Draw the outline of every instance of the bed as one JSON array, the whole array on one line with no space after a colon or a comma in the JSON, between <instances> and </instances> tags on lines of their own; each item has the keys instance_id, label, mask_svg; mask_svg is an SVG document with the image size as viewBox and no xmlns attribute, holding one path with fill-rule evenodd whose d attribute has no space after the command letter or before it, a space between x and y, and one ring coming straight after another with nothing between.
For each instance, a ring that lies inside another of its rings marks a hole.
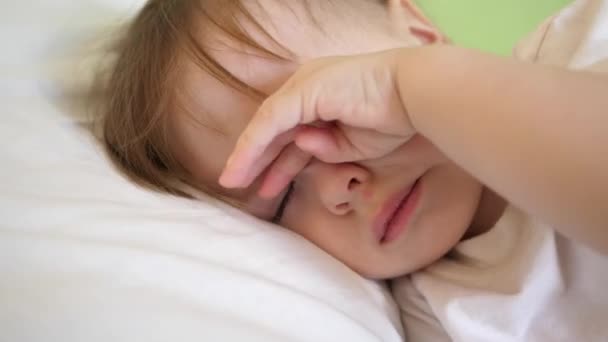
<instances>
[{"instance_id":1,"label":"bed","mask_svg":"<svg viewBox=\"0 0 608 342\"><path fill-rule=\"evenodd\" d=\"M44 1L1 2L0 105L2 109L0 120L0 286L0 341L130 341L402 341L403 335L398 309L384 284L366 280L307 242L291 233L252 218L202 194L198 200L182 199L150 192L133 185L116 171L88 129L87 110L80 101L85 95L92 78L91 71L103 57L99 42L138 9L144 0L58 0Z\"/></svg>"},{"instance_id":2,"label":"bed","mask_svg":"<svg viewBox=\"0 0 608 342\"><path fill-rule=\"evenodd\" d=\"M402 333L398 312L384 285L366 280L294 234L254 219L209 198L202 197L197 201L175 198L146 191L130 183L114 169L87 128L86 111L77 100L84 96L92 76L91 70L102 57L97 38L114 31L143 1L58 0L45 2L27 0L2 4L0 37L4 50L1 58L1 85L0 154L2 159L0 191L0 334L1 341L252 341L400 341Z\"/></svg>"}]
</instances>

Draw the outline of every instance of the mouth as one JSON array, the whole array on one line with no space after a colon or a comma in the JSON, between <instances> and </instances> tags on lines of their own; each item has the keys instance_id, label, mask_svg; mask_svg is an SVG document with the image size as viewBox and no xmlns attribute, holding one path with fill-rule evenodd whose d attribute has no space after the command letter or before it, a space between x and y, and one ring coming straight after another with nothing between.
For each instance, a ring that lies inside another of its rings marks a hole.
<instances>
[{"instance_id":1,"label":"mouth","mask_svg":"<svg viewBox=\"0 0 608 342\"><path fill-rule=\"evenodd\" d=\"M377 241L381 244L387 244L397 239L405 231L410 220L416 208L420 194L420 178L414 184L392 196L384 204L381 210L374 220L373 230Z\"/></svg>"}]
</instances>

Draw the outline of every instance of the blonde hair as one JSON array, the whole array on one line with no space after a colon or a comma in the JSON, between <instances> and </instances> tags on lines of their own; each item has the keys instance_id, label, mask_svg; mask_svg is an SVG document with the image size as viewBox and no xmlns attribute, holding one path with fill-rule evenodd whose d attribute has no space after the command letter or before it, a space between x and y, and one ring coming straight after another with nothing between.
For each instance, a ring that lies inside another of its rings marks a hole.
<instances>
[{"instance_id":1,"label":"blonde hair","mask_svg":"<svg viewBox=\"0 0 608 342\"><path fill-rule=\"evenodd\" d=\"M212 57L208 44L200 33L219 32L228 38L268 57L286 60L292 58L291 52L278 43L256 20L250 10L255 4L260 10L262 6L253 0L149 0L119 39L115 47L116 59L102 85L103 92L101 113L103 137L106 148L114 163L133 181L148 188L180 195L186 195L174 186L177 179L193 184L189 174L171 152L168 141L166 119L176 110L176 92L178 88L180 68L186 58L223 83L254 96L263 96L233 75ZM244 22L253 25L254 30L262 33L279 49L279 53L271 51L257 43L242 26ZM323 7L337 1L298 0L304 4L305 12L313 24L317 23L311 4ZM294 2L276 0L284 6L290 7ZM352 3L348 0L341 0L347 9ZM328 12L327 8L317 7L318 12Z\"/></svg>"},{"instance_id":2,"label":"blonde hair","mask_svg":"<svg viewBox=\"0 0 608 342\"><path fill-rule=\"evenodd\" d=\"M222 82L238 89L250 92L249 87L234 76L210 55L208 47L198 38L197 32L214 30L267 55L279 58L284 58L261 46L243 30L241 22L246 19L262 32L266 33L256 22L240 0L149 0L130 24L113 49L116 55L116 59L104 81L101 111L103 142L114 163L131 179L141 185L160 191L183 195L184 194L173 186L175 178L189 179L188 173L170 151L165 124L167 117L176 109L174 105L181 59L185 56L190 58L196 65Z\"/></svg>"}]
</instances>

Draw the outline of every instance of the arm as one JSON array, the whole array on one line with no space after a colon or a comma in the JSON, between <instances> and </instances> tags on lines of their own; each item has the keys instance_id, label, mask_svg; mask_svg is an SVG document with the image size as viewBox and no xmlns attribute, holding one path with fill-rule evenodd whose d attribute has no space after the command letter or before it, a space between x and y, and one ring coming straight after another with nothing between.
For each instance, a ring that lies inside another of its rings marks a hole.
<instances>
[{"instance_id":1,"label":"arm","mask_svg":"<svg viewBox=\"0 0 608 342\"><path fill-rule=\"evenodd\" d=\"M405 54L398 67L398 88L413 125L417 131L428 138L449 157L477 178L515 205L551 224L564 235L592 246L604 252L608 252L608 77L603 75L565 70L524 63L448 46L437 46L419 50L417 54Z\"/></svg>"}]
</instances>

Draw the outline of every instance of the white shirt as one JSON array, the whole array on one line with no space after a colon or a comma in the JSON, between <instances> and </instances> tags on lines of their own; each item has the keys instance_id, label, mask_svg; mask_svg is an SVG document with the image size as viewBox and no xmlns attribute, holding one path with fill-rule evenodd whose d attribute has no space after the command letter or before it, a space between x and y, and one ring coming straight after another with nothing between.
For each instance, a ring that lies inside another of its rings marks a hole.
<instances>
[{"instance_id":1,"label":"white shirt","mask_svg":"<svg viewBox=\"0 0 608 342\"><path fill-rule=\"evenodd\" d=\"M410 341L532 341L608 341L608 258L561 236L547 226L513 207L509 207L493 229L482 235L460 243L450 255L424 270L394 282L393 290L402 312L402 319ZM543 24L540 29L522 42L516 49L515 54L518 58L539 63L604 72L608 72L608 0L579 0Z\"/></svg>"}]
</instances>

